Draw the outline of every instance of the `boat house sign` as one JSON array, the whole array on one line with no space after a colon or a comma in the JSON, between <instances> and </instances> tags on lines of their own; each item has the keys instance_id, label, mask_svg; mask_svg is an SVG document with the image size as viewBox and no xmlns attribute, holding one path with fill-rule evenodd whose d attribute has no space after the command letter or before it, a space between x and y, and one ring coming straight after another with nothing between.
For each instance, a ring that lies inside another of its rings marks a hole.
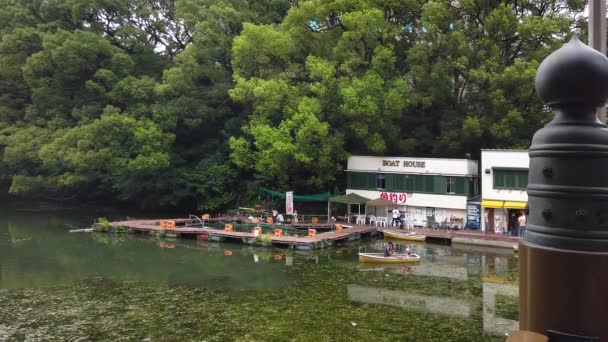
<instances>
[{"instance_id":1,"label":"boat house sign","mask_svg":"<svg viewBox=\"0 0 608 342\"><path fill-rule=\"evenodd\" d=\"M425 168L426 161L408 161L407 160L403 161L399 160L382 160L382 166L398 167L403 166L401 167L418 168Z\"/></svg>"}]
</instances>

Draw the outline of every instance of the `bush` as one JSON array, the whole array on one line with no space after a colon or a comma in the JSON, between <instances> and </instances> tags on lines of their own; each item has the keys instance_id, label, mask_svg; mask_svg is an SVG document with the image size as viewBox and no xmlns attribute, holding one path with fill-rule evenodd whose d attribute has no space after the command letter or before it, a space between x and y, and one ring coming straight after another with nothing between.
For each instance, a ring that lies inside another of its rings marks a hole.
<instances>
[{"instance_id":1,"label":"bush","mask_svg":"<svg viewBox=\"0 0 608 342\"><path fill-rule=\"evenodd\" d=\"M272 240L271 236L266 234L256 236L252 241L252 244L255 245L260 246L264 246L266 247L271 246L272 242Z\"/></svg>"},{"instance_id":2,"label":"bush","mask_svg":"<svg viewBox=\"0 0 608 342\"><path fill-rule=\"evenodd\" d=\"M103 218L98 218L97 222L98 223L93 226L94 231L107 232L110 230L110 226L109 221L105 218L101 217Z\"/></svg>"}]
</instances>

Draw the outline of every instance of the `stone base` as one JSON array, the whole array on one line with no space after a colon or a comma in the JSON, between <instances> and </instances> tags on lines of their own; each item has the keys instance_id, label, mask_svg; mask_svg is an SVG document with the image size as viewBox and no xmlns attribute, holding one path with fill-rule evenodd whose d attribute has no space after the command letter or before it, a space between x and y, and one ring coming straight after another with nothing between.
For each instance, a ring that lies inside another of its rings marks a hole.
<instances>
[{"instance_id":1,"label":"stone base","mask_svg":"<svg viewBox=\"0 0 608 342\"><path fill-rule=\"evenodd\" d=\"M521 241L519 246L520 288L520 329L539 333L545 335L549 330L591 337L599 337L601 341L608 341L608 253L598 253L564 250L538 246Z\"/></svg>"}]
</instances>

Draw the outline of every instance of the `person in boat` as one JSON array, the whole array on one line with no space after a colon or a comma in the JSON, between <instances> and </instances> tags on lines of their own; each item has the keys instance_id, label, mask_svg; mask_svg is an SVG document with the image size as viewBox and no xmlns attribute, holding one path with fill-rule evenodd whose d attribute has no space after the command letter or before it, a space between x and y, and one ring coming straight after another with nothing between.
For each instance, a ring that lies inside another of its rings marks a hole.
<instances>
[{"instance_id":1,"label":"person in boat","mask_svg":"<svg viewBox=\"0 0 608 342\"><path fill-rule=\"evenodd\" d=\"M390 242L389 243L385 245L384 252L384 256L387 257L392 256L394 253L394 249L393 244L394 243Z\"/></svg>"},{"instance_id":2,"label":"person in boat","mask_svg":"<svg viewBox=\"0 0 608 342\"><path fill-rule=\"evenodd\" d=\"M409 246L406 248L406 256L409 257L411 256L411 250Z\"/></svg>"},{"instance_id":3,"label":"person in boat","mask_svg":"<svg viewBox=\"0 0 608 342\"><path fill-rule=\"evenodd\" d=\"M298 223L298 219L299 219L297 210L294 210L293 215L293 222L297 224Z\"/></svg>"},{"instance_id":4,"label":"person in boat","mask_svg":"<svg viewBox=\"0 0 608 342\"><path fill-rule=\"evenodd\" d=\"M276 217L276 221L279 225L280 224L284 223L284 218L282 214L278 213L278 215Z\"/></svg>"}]
</instances>

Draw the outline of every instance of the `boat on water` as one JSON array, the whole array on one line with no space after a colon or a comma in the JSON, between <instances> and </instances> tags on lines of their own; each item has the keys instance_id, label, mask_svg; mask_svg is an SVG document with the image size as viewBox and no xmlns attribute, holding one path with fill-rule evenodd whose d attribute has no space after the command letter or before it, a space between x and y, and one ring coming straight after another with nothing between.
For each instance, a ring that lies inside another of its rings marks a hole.
<instances>
[{"instance_id":1,"label":"boat on water","mask_svg":"<svg viewBox=\"0 0 608 342\"><path fill-rule=\"evenodd\" d=\"M426 240L426 236L414 233L396 232L394 231L384 230L383 233L386 238L390 238L402 240L413 241L417 241L421 242Z\"/></svg>"},{"instance_id":2,"label":"boat on water","mask_svg":"<svg viewBox=\"0 0 608 342\"><path fill-rule=\"evenodd\" d=\"M409 256L405 254L395 254L391 256L385 257L383 253L365 253L359 252L359 261L363 263L408 263L420 261L420 256L416 254L410 254Z\"/></svg>"}]
</instances>

